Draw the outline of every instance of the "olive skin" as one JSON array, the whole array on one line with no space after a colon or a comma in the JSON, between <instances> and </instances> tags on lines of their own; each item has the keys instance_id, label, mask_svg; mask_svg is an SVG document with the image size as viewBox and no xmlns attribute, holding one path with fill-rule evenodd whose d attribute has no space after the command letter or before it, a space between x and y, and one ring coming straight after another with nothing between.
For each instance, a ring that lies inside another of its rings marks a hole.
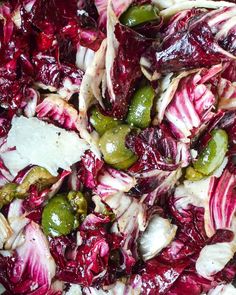
<instances>
[{"instance_id":1,"label":"olive skin","mask_svg":"<svg viewBox=\"0 0 236 295\"><path fill-rule=\"evenodd\" d=\"M134 154L133 156L126 160L122 162L119 162L112 166L115 168L119 170L125 170L132 166L137 160L139 158Z\"/></svg>"},{"instance_id":2,"label":"olive skin","mask_svg":"<svg viewBox=\"0 0 236 295\"><path fill-rule=\"evenodd\" d=\"M90 122L91 124L100 136L102 136L107 130L115 127L121 124L122 124L122 122L112 117L103 115L96 107L93 107L91 111Z\"/></svg>"},{"instance_id":3,"label":"olive skin","mask_svg":"<svg viewBox=\"0 0 236 295\"><path fill-rule=\"evenodd\" d=\"M132 27L148 22L158 20L160 19L159 12L158 8L153 5L149 4L143 4L145 5L133 6L130 7L121 15L120 20L122 24L127 26Z\"/></svg>"},{"instance_id":4,"label":"olive skin","mask_svg":"<svg viewBox=\"0 0 236 295\"><path fill-rule=\"evenodd\" d=\"M201 153L198 158L193 164L194 169L198 172L205 175L209 175L216 169L220 166L223 161L227 151L228 147L228 136L226 132L224 130L220 129L215 130L211 132L212 137L210 141L209 141L207 145Z\"/></svg>"},{"instance_id":5,"label":"olive skin","mask_svg":"<svg viewBox=\"0 0 236 295\"><path fill-rule=\"evenodd\" d=\"M33 185L33 184L37 186L38 190L41 190L47 187L48 187L56 182L57 182L58 178L53 176L44 168L39 166L36 166L32 168L28 173L21 184L17 187L17 193L19 197L24 197L27 193L31 185Z\"/></svg>"},{"instance_id":6,"label":"olive skin","mask_svg":"<svg viewBox=\"0 0 236 295\"><path fill-rule=\"evenodd\" d=\"M79 216L83 215L84 216L88 215L87 214L88 206L87 201L83 194L80 192L72 191L68 193L67 198L74 210L77 214Z\"/></svg>"},{"instance_id":7,"label":"olive skin","mask_svg":"<svg viewBox=\"0 0 236 295\"><path fill-rule=\"evenodd\" d=\"M204 179L204 175L199 172L196 171L193 167L189 166L186 170L185 177L185 179L192 181L197 181L202 179L203 177Z\"/></svg>"},{"instance_id":8,"label":"olive skin","mask_svg":"<svg viewBox=\"0 0 236 295\"><path fill-rule=\"evenodd\" d=\"M18 185L14 183L7 183L1 188L0 189L0 208L1 210L2 206L9 204L17 195L16 192Z\"/></svg>"},{"instance_id":9,"label":"olive skin","mask_svg":"<svg viewBox=\"0 0 236 295\"><path fill-rule=\"evenodd\" d=\"M118 169L126 169L132 165L137 159L133 152L125 146L126 136L130 133L131 129L132 128L128 125L123 124L111 129L110 129L104 133L104 135L100 138L99 145L105 161L108 165L109 164ZM121 164L121 166L118 165Z\"/></svg>"},{"instance_id":10,"label":"olive skin","mask_svg":"<svg viewBox=\"0 0 236 295\"><path fill-rule=\"evenodd\" d=\"M131 125L143 129L147 128L150 125L151 121L151 112L155 95L153 88L149 85L141 88L136 91L131 101L127 118L127 122Z\"/></svg>"},{"instance_id":11,"label":"olive skin","mask_svg":"<svg viewBox=\"0 0 236 295\"><path fill-rule=\"evenodd\" d=\"M14 198L19 198L24 199L28 194L28 189L29 191L31 185L35 185L39 191L55 183L58 179L58 178L51 175L45 168L37 166L36 166L32 168L31 168L24 178L21 184L12 183L8 183L4 185L4 186L0 188L0 208L5 205L9 204Z\"/></svg>"},{"instance_id":12,"label":"olive skin","mask_svg":"<svg viewBox=\"0 0 236 295\"><path fill-rule=\"evenodd\" d=\"M44 207L42 215L42 224L43 230L45 234L53 237L57 237L62 235L66 235L73 231L74 227L76 223L76 219L73 208L70 204L68 200L65 195L59 194L50 199L49 201L45 207Z\"/></svg>"}]
</instances>

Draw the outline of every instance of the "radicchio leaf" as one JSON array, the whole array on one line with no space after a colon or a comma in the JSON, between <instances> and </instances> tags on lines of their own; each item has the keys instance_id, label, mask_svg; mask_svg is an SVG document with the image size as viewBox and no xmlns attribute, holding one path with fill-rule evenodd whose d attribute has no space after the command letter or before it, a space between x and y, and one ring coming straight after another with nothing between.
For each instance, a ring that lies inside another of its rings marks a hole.
<instances>
[{"instance_id":1,"label":"radicchio leaf","mask_svg":"<svg viewBox=\"0 0 236 295\"><path fill-rule=\"evenodd\" d=\"M4 247L8 250L13 250L22 245L24 241L23 231L25 227L30 221L29 219L25 217L24 212L23 204L23 200L17 199L15 199L10 205L8 210L7 219L11 228L13 232L11 236L6 242Z\"/></svg>"},{"instance_id":2,"label":"radicchio leaf","mask_svg":"<svg viewBox=\"0 0 236 295\"><path fill-rule=\"evenodd\" d=\"M108 7L108 38L106 58L106 74L107 84L106 99L107 105L106 111L115 117L123 119L127 112L128 108L128 104L132 94L134 91L135 84L142 75L141 69L139 63L140 58L150 44L151 41L145 38L129 28L124 26L119 23L115 14L111 7ZM134 52L134 47L135 49L135 55Z\"/></svg>"},{"instance_id":3,"label":"radicchio leaf","mask_svg":"<svg viewBox=\"0 0 236 295\"><path fill-rule=\"evenodd\" d=\"M224 61L230 61L235 59L235 56L226 51L221 47L219 46L209 23L204 19L200 20L195 16L186 21L189 23L179 31L175 31L171 34L166 36L161 44L159 48L152 47L142 56L141 64L145 67L150 68L153 72L164 73L172 71L178 71L182 69L187 69L203 67L209 67Z\"/></svg>"},{"instance_id":4,"label":"radicchio leaf","mask_svg":"<svg viewBox=\"0 0 236 295\"><path fill-rule=\"evenodd\" d=\"M79 91L83 75L82 70L78 69L74 65L66 64L60 64L60 63L55 56L39 52L34 56L33 61L36 73L37 73L35 79L39 86L45 89L49 89L50 91L54 91L58 90L61 96L68 99L75 93L79 93Z\"/></svg>"},{"instance_id":5,"label":"radicchio leaf","mask_svg":"<svg viewBox=\"0 0 236 295\"><path fill-rule=\"evenodd\" d=\"M194 16L200 15L206 11L202 9L187 9L175 14L169 21L167 26L165 29L165 35L167 36L176 32L177 31L179 31L187 29L188 23L189 20ZM182 0L184 1L186 0Z\"/></svg>"},{"instance_id":6,"label":"radicchio leaf","mask_svg":"<svg viewBox=\"0 0 236 295\"><path fill-rule=\"evenodd\" d=\"M29 88L27 91L27 98L26 103L27 103L25 107L24 108L24 112L27 117L31 117L35 116L36 111L36 107L39 101L39 99L40 95L38 91L34 90L33 88Z\"/></svg>"},{"instance_id":7,"label":"radicchio leaf","mask_svg":"<svg viewBox=\"0 0 236 295\"><path fill-rule=\"evenodd\" d=\"M231 82L235 82L236 80L236 61L233 61L229 63L225 63L224 66L222 74L222 78L229 80Z\"/></svg>"},{"instance_id":8,"label":"radicchio leaf","mask_svg":"<svg viewBox=\"0 0 236 295\"><path fill-rule=\"evenodd\" d=\"M181 214L187 210L189 206L200 207L204 208L204 227L208 237L211 237L215 232L212 227L211 210L212 210L210 204L209 205L211 195L213 191L215 184L221 177L227 163L227 158L225 158L223 162L219 168L210 176L201 180L197 181L187 181L189 180L184 181L183 185L178 186L175 191L174 196L175 210ZM221 228L223 227L218 227Z\"/></svg>"},{"instance_id":9,"label":"radicchio leaf","mask_svg":"<svg viewBox=\"0 0 236 295\"><path fill-rule=\"evenodd\" d=\"M50 250L57 263L57 270L56 277L64 281L80 284L84 286L90 286L94 285L98 286L108 277L113 275L109 273L109 256L112 250L114 250L120 247L121 238L113 234L108 234L103 226L109 222L109 218L104 218L93 216L86 217L90 220L85 221L82 228L84 229L79 232L81 240L78 246L76 243L75 237L72 236L68 237L64 236L52 239L50 242Z\"/></svg>"},{"instance_id":10,"label":"radicchio leaf","mask_svg":"<svg viewBox=\"0 0 236 295\"><path fill-rule=\"evenodd\" d=\"M166 0L168 1L164 0L152 0L151 2L158 6L159 9L163 10L165 8L172 7L174 4L185 1L186 0Z\"/></svg>"},{"instance_id":11,"label":"radicchio leaf","mask_svg":"<svg viewBox=\"0 0 236 295\"><path fill-rule=\"evenodd\" d=\"M79 44L77 46L76 61L76 66L85 72L86 70L92 62L94 58L95 52L92 50L88 48L84 47Z\"/></svg>"},{"instance_id":12,"label":"radicchio leaf","mask_svg":"<svg viewBox=\"0 0 236 295\"><path fill-rule=\"evenodd\" d=\"M195 74L190 75L181 79L179 82L176 92L172 95L172 99L165 110L165 119L169 122L172 132L175 136L177 138L184 142L188 142L190 138L194 136L199 130L205 124L211 119L214 114L213 111L216 100L215 96L211 90L211 84L209 85L209 80L216 77L222 69L221 65L217 65L208 70L201 70ZM163 114L163 108L162 111Z\"/></svg>"},{"instance_id":13,"label":"radicchio leaf","mask_svg":"<svg viewBox=\"0 0 236 295\"><path fill-rule=\"evenodd\" d=\"M105 71L105 58L107 43L105 39L101 45L98 51L94 55L93 59L91 63L86 70L86 71L81 84L79 98L79 107L81 120L83 125L87 128L87 112L89 108L94 102L94 96L102 106L102 95L100 87Z\"/></svg>"},{"instance_id":14,"label":"radicchio leaf","mask_svg":"<svg viewBox=\"0 0 236 295\"><path fill-rule=\"evenodd\" d=\"M230 7L234 5L234 4L229 2L234 2L234 0L230 1L215 1L203 0L195 1L181 0L179 1L175 0L171 0L165 1L165 2L164 6L161 0L160 3L165 8L167 8L161 11L161 16L167 19L179 12L185 10L185 9L200 8L212 9L216 9L224 7ZM159 0L152 0L155 4L158 1L157 5L159 2Z\"/></svg>"},{"instance_id":15,"label":"radicchio leaf","mask_svg":"<svg viewBox=\"0 0 236 295\"><path fill-rule=\"evenodd\" d=\"M0 68L0 74L1 80L0 85L1 93L0 102L1 106L5 108L16 109L20 107L24 106L24 99L25 95L27 98L27 87L30 85L31 79L27 77L26 78L22 72L21 77L17 77L17 61L13 60L7 63Z\"/></svg>"},{"instance_id":16,"label":"radicchio leaf","mask_svg":"<svg viewBox=\"0 0 236 295\"><path fill-rule=\"evenodd\" d=\"M140 195L141 193L145 193L142 195L141 202L142 202L150 206L153 206L160 196L164 195L172 190L176 184L179 178L181 177L182 173L180 168L176 169L178 170L172 171L164 171L156 169L149 172L144 172L139 175L137 173L136 177L138 180L138 184L132 192L136 195Z\"/></svg>"},{"instance_id":17,"label":"radicchio leaf","mask_svg":"<svg viewBox=\"0 0 236 295\"><path fill-rule=\"evenodd\" d=\"M105 39L101 45L99 49L95 54L92 62L88 68L87 68L81 84L79 98L79 120L80 124L78 126L79 131L82 138L86 139L91 145L91 150L95 153L98 158L100 158L100 152L97 145L97 140L93 135L89 133L87 129L88 125L88 121L87 112L90 106L94 103L96 98L102 106L102 95L101 91L100 86L105 70L105 58L106 48L107 44Z\"/></svg>"},{"instance_id":18,"label":"radicchio leaf","mask_svg":"<svg viewBox=\"0 0 236 295\"><path fill-rule=\"evenodd\" d=\"M158 290L159 294L182 295L185 290L191 290L191 294L199 295L204 291L206 292L211 289L213 280L205 279L196 273L195 264L196 261L202 248L208 244L225 243L232 241L233 233L227 230L223 230L217 231L215 235L210 239L208 239L204 230L204 210L201 208L190 206L188 209L181 213L171 207L170 213L173 218L173 222L178 225L178 230L175 238L170 245L165 248L158 256L148 261L142 269L138 271L143 284L143 294L156 294L156 290ZM224 276L228 274L228 272L232 271L232 277L235 273L234 267L227 265L226 269L222 270L222 274L216 278L214 276L214 285L216 282L224 282ZM169 199L170 206L172 201ZM207 263L209 260L203 260Z\"/></svg>"},{"instance_id":19,"label":"radicchio leaf","mask_svg":"<svg viewBox=\"0 0 236 295\"><path fill-rule=\"evenodd\" d=\"M180 262L177 264L170 266L166 264L159 261L155 258L148 261L145 266L141 273L142 289L142 293L140 294L149 295L153 295L157 294L157 292L160 294L166 294L167 292L175 282L188 264L188 262Z\"/></svg>"},{"instance_id":20,"label":"radicchio leaf","mask_svg":"<svg viewBox=\"0 0 236 295\"><path fill-rule=\"evenodd\" d=\"M2 159L0 157L0 187L4 186L7 183L11 182L14 178L14 177L6 167Z\"/></svg>"},{"instance_id":21,"label":"radicchio leaf","mask_svg":"<svg viewBox=\"0 0 236 295\"><path fill-rule=\"evenodd\" d=\"M7 277L4 278L0 277L0 281L14 294L28 294L32 295L41 294L46 294L49 290L51 285L51 281L55 274L55 263L49 251L48 244L46 238L36 223L30 222L25 228L23 232L25 239L22 245L17 248L12 258L12 263L7 265L8 269Z\"/></svg>"},{"instance_id":22,"label":"radicchio leaf","mask_svg":"<svg viewBox=\"0 0 236 295\"><path fill-rule=\"evenodd\" d=\"M230 162L219 179L215 178L213 183L212 188L209 193L210 195L209 203L210 219L210 224L208 224L210 230L214 233L218 229L227 228L231 229L233 217L236 210L236 193L235 191L236 181L235 166Z\"/></svg>"},{"instance_id":23,"label":"radicchio leaf","mask_svg":"<svg viewBox=\"0 0 236 295\"><path fill-rule=\"evenodd\" d=\"M236 31L236 24L235 20L236 12L236 6L234 5L230 7L225 7L208 13L199 20L200 23L203 19L203 21L207 21L208 25L210 26L211 30L215 36L215 38L222 47L223 48L234 55L236 55L235 35Z\"/></svg>"},{"instance_id":24,"label":"radicchio leaf","mask_svg":"<svg viewBox=\"0 0 236 295\"><path fill-rule=\"evenodd\" d=\"M7 134L10 128L10 124L11 118L8 117L11 117L7 114L9 113L2 113L0 116L0 138L2 142L3 139ZM1 141L0 146L2 143Z\"/></svg>"},{"instance_id":25,"label":"radicchio leaf","mask_svg":"<svg viewBox=\"0 0 236 295\"><path fill-rule=\"evenodd\" d=\"M191 205L186 209L181 211L176 208L174 203L172 199L170 199L170 211L173 218L173 222L177 224L179 230L177 231L176 236L173 242L166 248L162 251L161 256L162 260L166 261L166 263L177 263L183 260L188 260L192 257L197 253L198 254L203 246L206 244L207 238L204 227L204 209Z\"/></svg>"},{"instance_id":26,"label":"radicchio leaf","mask_svg":"<svg viewBox=\"0 0 236 295\"><path fill-rule=\"evenodd\" d=\"M119 171L113 168L109 167L105 167L99 172L98 177L98 184L96 188L95 187L95 192L101 197L115 194L119 192L129 192L132 187L134 187L134 186L136 182L134 177L132 177L128 174L122 171Z\"/></svg>"},{"instance_id":27,"label":"radicchio leaf","mask_svg":"<svg viewBox=\"0 0 236 295\"><path fill-rule=\"evenodd\" d=\"M106 286L102 289L97 290L96 288L84 288L83 291L84 291L86 295L120 295L129 294L136 295L140 295L141 289L140 282L141 284L140 280L136 279L138 280L131 284L122 282L123 281L118 281L114 284L112 285Z\"/></svg>"},{"instance_id":28,"label":"radicchio leaf","mask_svg":"<svg viewBox=\"0 0 236 295\"><path fill-rule=\"evenodd\" d=\"M68 178L68 187L70 191L81 191L83 186L81 180L79 178L78 173L79 175L78 169L78 165L75 164L74 166L73 164L71 169L72 171L69 177Z\"/></svg>"},{"instance_id":29,"label":"radicchio leaf","mask_svg":"<svg viewBox=\"0 0 236 295\"><path fill-rule=\"evenodd\" d=\"M224 110L235 110L236 108L236 82L230 82L230 81L223 78L221 78L219 82L217 88L218 86L219 103L218 108Z\"/></svg>"},{"instance_id":30,"label":"radicchio leaf","mask_svg":"<svg viewBox=\"0 0 236 295\"><path fill-rule=\"evenodd\" d=\"M37 105L36 109L37 117L41 119L49 119L54 121L64 128L71 130L77 130L78 122L79 118L77 110L71 105L61 98L59 95L55 94L48 94L50 95L46 95L42 102L38 105Z\"/></svg>"},{"instance_id":31,"label":"radicchio leaf","mask_svg":"<svg viewBox=\"0 0 236 295\"><path fill-rule=\"evenodd\" d=\"M207 279L211 279L209 278L214 275L223 269L229 261L233 258L234 254L236 251L236 246L235 242L231 243L224 242L222 243L216 243L211 245L207 245L202 249L198 258L196 262L196 269L198 274Z\"/></svg>"},{"instance_id":32,"label":"radicchio leaf","mask_svg":"<svg viewBox=\"0 0 236 295\"><path fill-rule=\"evenodd\" d=\"M139 241L139 249L144 260L145 261L150 259L154 257L164 248L169 245L174 238L176 233L177 227L176 225L172 225L168 219L165 219L157 215L154 215L149 222L149 223L146 229L142 235ZM155 237L158 237L158 244L156 241Z\"/></svg>"},{"instance_id":33,"label":"radicchio leaf","mask_svg":"<svg viewBox=\"0 0 236 295\"><path fill-rule=\"evenodd\" d=\"M182 275L180 277L176 282L175 284L167 294L170 295L180 295L187 290L188 291L192 293L190 294L197 295L202 294L202 292L209 294L216 295L221 294L221 293L211 293L212 287L217 285L221 286L226 283L230 283L235 274L235 268L234 263L229 263L226 268L225 268L219 273L209 280L204 278L196 273L195 267L191 267L190 269L184 271ZM228 293L222 293L223 294L228 295ZM216 290L222 290L217 288L216 288ZM232 290L230 287L228 290Z\"/></svg>"},{"instance_id":34,"label":"radicchio leaf","mask_svg":"<svg viewBox=\"0 0 236 295\"><path fill-rule=\"evenodd\" d=\"M4 248L3 247L5 243L11 236L13 232L7 220L3 214L1 212L0 214L0 250Z\"/></svg>"},{"instance_id":35,"label":"radicchio leaf","mask_svg":"<svg viewBox=\"0 0 236 295\"><path fill-rule=\"evenodd\" d=\"M113 231L117 232L122 234L123 238L122 248L125 261L129 264L134 264L136 256L137 256L136 241L138 237L140 231L144 230L146 226L146 209L144 205L140 203L135 199L126 195L123 192L112 195L102 196L102 201L109 206L112 210L116 217L116 223L113 224ZM129 272L130 266L126 265L127 268L126 271Z\"/></svg>"},{"instance_id":36,"label":"radicchio leaf","mask_svg":"<svg viewBox=\"0 0 236 295\"><path fill-rule=\"evenodd\" d=\"M137 134L131 134L127 139L127 145L136 153L139 158L137 162L134 165L130 167L129 172L137 179L137 184L133 190L131 192L138 196L143 195L141 200L150 205L153 205L155 201L160 194L164 194L173 187L181 175L181 168L187 166L190 160L189 146L184 143L176 141L163 124L161 127L152 127L144 129L143 131Z\"/></svg>"},{"instance_id":37,"label":"radicchio leaf","mask_svg":"<svg viewBox=\"0 0 236 295\"><path fill-rule=\"evenodd\" d=\"M226 295L231 293L232 294L236 292L236 291L235 287L231 284L225 284L227 285L222 284L210 290L208 294L211 295L216 295L220 294L222 295Z\"/></svg>"},{"instance_id":38,"label":"radicchio leaf","mask_svg":"<svg viewBox=\"0 0 236 295\"><path fill-rule=\"evenodd\" d=\"M175 170L180 166L184 166L188 164L189 160L188 150L187 146L178 142L165 130L165 126L162 127L164 128L154 127L147 128L137 134L131 134L127 139L127 143L128 147L132 149L139 158L137 162L128 170L134 173L139 173L156 169L167 171L171 171Z\"/></svg>"},{"instance_id":39,"label":"radicchio leaf","mask_svg":"<svg viewBox=\"0 0 236 295\"><path fill-rule=\"evenodd\" d=\"M107 9L108 5L111 5L117 18L127 9L134 0L127 0L129 1L121 0L96 0L94 1L99 14L99 26L104 30L106 30L107 20Z\"/></svg>"},{"instance_id":40,"label":"radicchio leaf","mask_svg":"<svg viewBox=\"0 0 236 295\"><path fill-rule=\"evenodd\" d=\"M92 189L96 188L98 184L98 176L104 164L103 161L98 158L90 151L88 151L82 158L81 162L79 164L79 177L81 181L85 186L86 187Z\"/></svg>"}]
</instances>

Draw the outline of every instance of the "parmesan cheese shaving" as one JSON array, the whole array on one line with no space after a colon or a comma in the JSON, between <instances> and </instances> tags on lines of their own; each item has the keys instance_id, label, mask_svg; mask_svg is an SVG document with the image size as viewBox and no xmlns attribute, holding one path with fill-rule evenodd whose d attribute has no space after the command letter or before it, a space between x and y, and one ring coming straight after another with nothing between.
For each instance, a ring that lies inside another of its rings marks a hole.
<instances>
[{"instance_id":1,"label":"parmesan cheese shaving","mask_svg":"<svg viewBox=\"0 0 236 295\"><path fill-rule=\"evenodd\" d=\"M5 165L13 175L28 165L37 165L45 168L53 175L57 175L59 167L65 170L70 170L71 165L79 161L84 153L89 147L86 141L80 138L77 133L68 131L42 121L36 118L26 118L22 116L20 117L14 117L12 123L12 127L9 132L7 140L7 145L9 149L15 148L15 150L11 150L6 152L1 155Z\"/></svg>"}]
</instances>

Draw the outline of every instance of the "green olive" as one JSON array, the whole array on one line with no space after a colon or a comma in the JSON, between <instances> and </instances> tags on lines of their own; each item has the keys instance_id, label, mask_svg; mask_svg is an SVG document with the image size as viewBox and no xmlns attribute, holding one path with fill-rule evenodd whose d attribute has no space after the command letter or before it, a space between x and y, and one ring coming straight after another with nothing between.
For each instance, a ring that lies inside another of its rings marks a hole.
<instances>
[{"instance_id":1,"label":"green olive","mask_svg":"<svg viewBox=\"0 0 236 295\"><path fill-rule=\"evenodd\" d=\"M41 190L55 183L58 179L58 178L51 175L45 168L37 166L36 166L32 168L26 176L22 183L17 187L17 191L18 197L22 196L23 198L28 191L31 185L36 185L39 190Z\"/></svg>"},{"instance_id":2,"label":"green olive","mask_svg":"<svg viewBox=\"0 0 236 295\"><path fill-rule=\"evenodd\" d=\"M161 19L160 18L159 16L159 12L158 8L150 4L146 4L144 5L136 6L132 6L130 7L121 15L120 20L122 24L131 27L148 22Z\"/></svg>"},{"instance_id":3,"label":"green olive","mask_svg":"<svg viewBox=\"0 0 236 295\"><path fill-rule=\"evenodd\" d=\"M125 170L132 166L137 160L139 158L134 154L133 156L126 160L121 162L119 162L113 165L113 167L119 170Z\"/></svg>"},{"instance_id":4,"label":"green olive","mask_svg":"<svg viewBox=\"0 0 236 295\"><path fill-rule=\"evenodd\" d=\"M151 122L151 110L153 105L153 101L155 96L155 93L152 87L149 85L150 86L145 86L136 91L133 97L131 102L127 119L127 122L130 124L143 129L148 127Z\"/></svg>"},{"instance_id":5,"label":"green olive","mask_svg":"<svg viewBox=\"0 0 236 295\"><path fill-rule=\"evenodd\" d=\"M79 215L87 215L87 206L88 208L87 202L84 196L81 192L71 191L67 196L67 198L69 201L71 205L77 213Z\"/></svg>"},{"instance_id":6,"label":"green olive","mask_svg":"<svg viewBox=\"0 0 236 295\"><path fill-rule=\"evenodd\" d=\"M14 183L7 183L9 184L5 184L0 190L0 208L5 205L9 204L16 196L16 190L18 185Z\"/></svg>"},{"instance_id":7,"label":"green olive","mask_svg":"<svg viewBox=\"0 0 236 295\"><path fill-rule=\"evenodd\" d=\"M116 220L116 216L111 209L109 209L106 207L105 207L102 213L104 215L110 218L110 222L114 222Z\"/></svg>"},{"instance_id":8,"label":"green olive","mask_svg":"<svg viewBox=\"0 0 236 295\"><path fill-rule=\"evenodd\" d=\"M42 215L42 226L45 233L47 235L54 237L65 235L69 234L75 227L78 223L74 213L73 207L70 204L66 196L64 195L59 194L50 199L48 203L44 208Z\"/></svg>"},{"instance_id":9,"label":"green olive","mask_svg":"<svg viewBox=\"0 0 236 295\"><path fill-rule=\"evenodd\" d=\"M131 127L127 125L120 125L105 132L103 136L100 138L99 145L104 158L105 162L115 167L121 163L126 161L134 157L134 153L129 149L125 146L126 137L130 132L131 131Z\"/></svg>"},{"instance_id":10,"label":"green olive","mask_svg":"<svg viewBox=\"0 0 236 295\"><path fill-rule=\"evenodd\" d=\"M91 111L90 122L94 128L98 133L101 137L108 129L110 129L119 125L123 122L120 121L115 118L103 115L95 106Z\"/></svg>"},{"instance_id":11,"label":"green olive","mask_svg":"<svg viewBox=\"0 0 236 295\"><path fill-rule=\"evenodd\" d=\"M194 168L196 171L205 175L209 175L216 169L220 166L223 161L228 148L228 137L227 133L223 130L222 129L218 129L211 132L212 137L205 148L201 153L198 158L193 164Z\"/></svg>"},{"instance_id":12,"label":"green olive","mask_svg":"<svg viewBox=\"0 0 236 295\"><path fill-rule=\"evenodd\" d=\"M188 180L193 181L197 181L202 179L203 177L204 179L204 175L198 172L192 167L188 167L186 170L185 178Z\"/></svg>"}]
</instances>

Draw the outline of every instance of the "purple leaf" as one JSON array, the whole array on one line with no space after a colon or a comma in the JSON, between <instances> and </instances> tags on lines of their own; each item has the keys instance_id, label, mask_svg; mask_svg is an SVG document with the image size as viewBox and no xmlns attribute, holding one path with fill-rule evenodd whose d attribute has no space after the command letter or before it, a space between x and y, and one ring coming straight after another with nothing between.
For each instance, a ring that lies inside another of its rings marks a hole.
<instances>
[{"instance_id":1,"label":"purple leaf","mask_svg":"<svg viewBox=\"0 0 236 295\"><path fill-rule=\"evenodd\" d=\"M107 63L107 90L105 103L106 107L106 112L120 119L124 118L128 110L128 105L135 88L136 83L142 75L141 68L139 62L141 56L152 42L129 28L117 23L115 23L110 29L111 33L108 30L108 34L115 34L111 38L110 36L112 44L108 43L107 55L110 64ZM137 48L134 53L133 48Z\"/></svg>"},{"instance_id":2,"label":"purple leaf","mask_svg":"<svg viewBox=\"0 0 236 295\"><path fill-rule=\"evenodd\" d=\"M213 115L214 105L216 101L215 95L213 93L214 89L214 85L208 84L213 79L217 77L222 68L220 65L217 65L208 70L201 70L195 74L190 75L181 79L178 85L177 91L175 92L171 101L167 107L165 111L165 117L171 128L172 133L179 139L184 142L188 142L190 138L194 136L204 124L205 124L211 119Z\"/></svg>"},{"instance_id":3,"label":"purple leaf","mask_svg":"<svg viewBox=\"0 0 236 295\"><path fill-rule=\"evenodd\" d=\"M109 167L103 167L100 171L98 175L98 184L96 188L95 187L95 191L101 198L106 196L115 194L119 192L128 192L135 184L135 179L128 174L122 171L119 171L113 168Z\"/></svg>"},{"instance_id":4,"label":"purple leaf","mask_svg":"<svg viewBox=\"0 0 236 295\"><path fill-rule=\"evenodd\" d=\"M98 159L91 151L87 152L86 152L81 161L79 164L79 176L82 182L87 188L94 189L98 184L98 176L104 164L102 160Z\"/></svg>"},{"instance_id":5,"label":"purple leaf","mask_svg":"<svg viewBox=\"0 0 236 295\"><path fill-rule=\"evenodd\" d=\"M224 171L221 177L214 180L214 183L210 192L210 196L209 205L211 225L210 225L214 231L218 229L231 228L232 224L233 217L236 209L236 194L235 190L236 182L235 168L233 164L229 164Z\"/></svg>"},{"instance_id":6,"label":"purple leaf","mask_svg":"<svg viewBox=\"0 0 236 295\"><path fill-rule=\"evenodd\" d=\"M33 295L46 294L49 290L51 285L51 281L55 274L55 263L49 251L48 243L44 235L37 224L31 221L24 229L24 235L25 239L22 245L17 248L15 252L13 257L9 258L7 265L7 273L3 278L0 272L0 281L15 294L26 294Z\"/></svg>"},{"instance_id":7,"label":"purple leaf","mask_svg":"<svg viewBox=\"0 0 236 295\"><path fill-rule=\"evenodd\" d=\"M179 32L174 30L172 34L166 36L161 44L159 48L152 47L144 54L141 62L145 67L150 68L152 72L165 73L173 71L179 71L182 69L189 69L203 67L209 67L224 61L229 61L235 58L234 56L226 51L218 45L210 26L206 20L199 21L195 16L186 20L187 24L183 26L175 23L175 28L180 28Z\"/></svg>"},{"instance_id":8,"label":"purple leaf","mask_svg":"<svg viewBox=\"0 0 236 295\"><path fill-rule=\"evenodd\" d=\"M71 105L61 98L59 95L55 94L48 94L44 99L36 108L37 117L41 119L50 119L54 121L60 125L68 130L77 130L78 118L78 113L76 109Z\"/></svg>"}]
</instances>

